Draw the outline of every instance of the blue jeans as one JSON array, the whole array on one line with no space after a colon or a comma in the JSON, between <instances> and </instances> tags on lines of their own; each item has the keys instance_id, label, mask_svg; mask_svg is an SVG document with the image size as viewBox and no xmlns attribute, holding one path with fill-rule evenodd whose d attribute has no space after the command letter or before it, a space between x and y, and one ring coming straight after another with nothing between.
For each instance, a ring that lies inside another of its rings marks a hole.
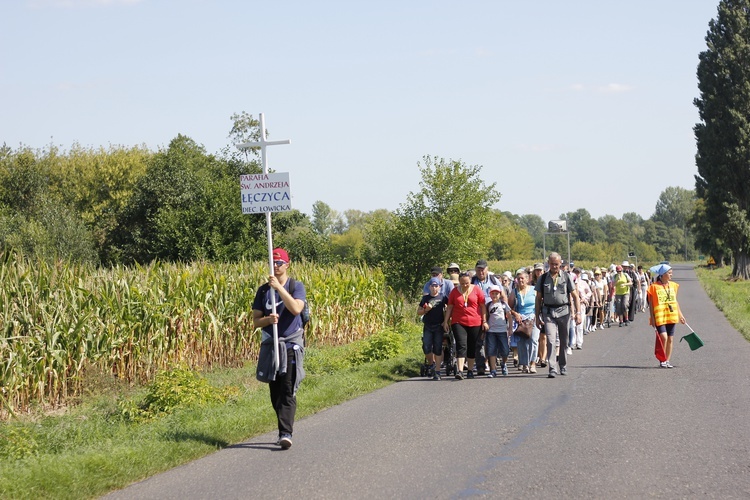
<instances>
[{"instance_id":1,"label":"blue jeans","mask_svg":"<svg viewBox=\"0 0 750 500\"><path fill-rule=\"evenodd\" d=\"M575 319L574 315L570 315L568 326L568 339L567 346L575 346L576 326Z\"/></svg>"},{"instance_id":2,"label":"blue jeans","mask_svg":"<svg viewBox=\"0 0 750 500\"><path fill-rule=\"evenodd\" d=\"M530 338L519 338L518 345L519 365L524 366L530 365L530 363L535 361L538 355L539 341L540 335L540 331L534 324Z\"/></svg>"}]
</instances>

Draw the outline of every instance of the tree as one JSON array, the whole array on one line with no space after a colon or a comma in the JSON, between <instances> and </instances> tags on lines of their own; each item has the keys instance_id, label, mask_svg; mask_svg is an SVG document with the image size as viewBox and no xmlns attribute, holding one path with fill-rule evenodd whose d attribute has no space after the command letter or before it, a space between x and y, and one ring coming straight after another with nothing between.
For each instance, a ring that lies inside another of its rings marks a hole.
<instances>
[{"instance_id":1,"label":"tree","mask_svg":"<svg viewBox=\"0 0 750 500\"><path fill-rule=\"evenodd\" d=\"M695 176L697 196L705 200L705 214L717 239L723 240L734 256L733 276L750 280L750 226L747 222L750 208L750 139L750 0L720 0L717 18L710 21L706 37L707 49L700 53L697 72L700 97L694 100L701 120L694 128L697 146L696 163L699 174Z\"/></svg>"},{"instance_id":2,"label":"tree","mask_svg":"<svg viewBox=\"0 0 750 500\"><path fill-rule=\"evenodd\" d=\"M319 235L327 237L332 233L336 233L340 234L342 231L343 221L341 215L324 202L319 200L314 202L312 208L312 228Z\"/></svg>"},{"instance_id":3,"label":"tree","mask_svg":"<svg viewBox=\"0 0 750 500\"><path fill-rule=\"evenodd\" d=\"M167 148L153 155L144 176L139 179L127 204L118 217L118 227L108 236L108 260L128 262L148 262L154 259L191 261L196 259L231 260L243 257L257 258L266 255L264 216L260 215L243 215L240 209L237 164L221 160L206 154L204 148L186 136L178 135Z\"/></svg>"},{"instance_id":4,"label":"tree","mask_svg":"<svg viewBox=\"0 0 750 500\"><path fill-rule=\"evenodd\" d=\"M507 213L494 210L491 215L492 218L489 225L486 229L487 243L489 250L488 257L494 260L528 259L533 258L534 248L534 241L530 234L522 227L514 222L511 217Z\"/></svg>"},{"instance_id":5,"label":"tree","mask_svg":"<svg viewBox=\"0 0 750 500\"><path fill-rule=\"evenodd\" d=\"M574 212L569 212L565 214L561 214L560 218L568 222L567 228L571 235L571 241L578 241L590 243L602 242L606 240L606 236L599 225L596 220L592 218L588 210L581 208Z\"/></svg>"},{"instance_id":6,"label":"tree","mask_svg":"<svg viewBox=\"0 0 750 500\"><path fill-rule=\"evenodd\" d=\"M691 231L695 237L695 245L703 252L714 257L717 267L722 267L724 257L727 251L726 245L715 235L712 229L711 224L706 215L705 201L700 198L696 200L694 212L689 222L691 227Z\"/></svg>"},{"instance_id":7,"label":"tree","mask_svg":"<svg viewBox=\"0 0 750 500\"><path fill-rule=\"evenodd\" d=\"M445 265L451 261L466 262L488 254L484 234L491 220L491 206L498 201L501 195L495 189L495 183L487 186L480 177L481 167L467 165L460 161L425 156L418 166L421 175L420 190L409 194L407 200L395 211L391 224L384 221L374 227L375 245L378 259L391 286L400 291L413 292L418 289L429 274L429 269L436 264Z\"/></svg>"},{"instance_id":8,"label":"tree","mask_svg":"<svg viewBox=\"0 0 750 500\"><path fill-rule=\"evenodd\" d=\"M695 199L695 192L681 187L667 187L660 195L657 201L654 214L651 218L654 222L663 222L666 226L671 227L684 228L694 211Z\"/></svg>"}]
</instances>

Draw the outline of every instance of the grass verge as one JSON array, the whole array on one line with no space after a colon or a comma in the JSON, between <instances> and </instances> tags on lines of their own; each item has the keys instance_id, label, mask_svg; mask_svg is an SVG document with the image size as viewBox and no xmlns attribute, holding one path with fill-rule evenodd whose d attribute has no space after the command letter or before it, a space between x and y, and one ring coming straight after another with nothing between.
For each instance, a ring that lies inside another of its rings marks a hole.
<instances>
[{"instance_id":1,"label":"grass verge","mask_svg":"<svg viewBox=\"0 0 750 500\"><path fill-rule=\"evenodd\" d=\"M714 303L724 314L732 326L740 332L750 342L750 281L739 281L731 279L731 268L726 267L710 270L703 267L696 267L696 272L705 290Z\"/></svg>"},{"instance_id":2,"label":"grass verge","mask_svg":"<svg viewBox=\"0 0 750 500\"><path fill-rule=\"evenodd\" d=\"M123 388L88 395L78 406L62 414L20 419L0 424L0 498L93 498L252 437L276 429L276 419L270 404L266 385L255 381L254 364L242 368L218 370L204 375L210 386L223 390L228 389L233 395L227 402L181 407L145 420L130 420L122 416ZM409 324L402 333L403 347L401 353L388 359L367 362L368 347L358 344L335 348L309 349L310 372L303 382L298 395L298 419L401 380L417 375L421 359L421 327ZM144 399L146 388L131 390L127 397L132 400ZM345 359L356 360L355 364L344 363Z\"/></svg>"}]
</instances>

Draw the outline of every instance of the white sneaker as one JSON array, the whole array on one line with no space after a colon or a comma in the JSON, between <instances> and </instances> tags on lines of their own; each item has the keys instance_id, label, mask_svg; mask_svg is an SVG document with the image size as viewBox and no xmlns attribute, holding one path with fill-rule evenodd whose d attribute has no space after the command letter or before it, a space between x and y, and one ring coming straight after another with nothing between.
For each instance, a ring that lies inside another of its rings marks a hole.
<instances>
[{"instance_id":1,"label":"white sneaker","mask_svg":"<svg viewBox=\"0 0 750 500\"><path fill-rule=\"evenodd\" d=\"M572 348L570 347L569 346L566 350L566 354L568 355L572 355Z\"/></svg>"}]
</instances>

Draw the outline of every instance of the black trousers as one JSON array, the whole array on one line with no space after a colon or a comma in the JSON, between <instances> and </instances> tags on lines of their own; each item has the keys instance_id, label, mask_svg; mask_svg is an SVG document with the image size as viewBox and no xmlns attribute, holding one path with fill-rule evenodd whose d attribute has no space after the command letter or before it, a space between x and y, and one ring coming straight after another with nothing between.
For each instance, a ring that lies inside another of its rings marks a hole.
<instances>
[{"instance_id":1,"label":"black trousers","mask_svg":"<svg viewBox=\"0 0 750 500\"><path fill-rule=\"evenodd\" d=\"M630 303L628 309L628 313L627 317L628 321L633 322L635 317L636 311L636 301L635 294L635 290L632 290L630 296Z\"/></svg>"},{"instance_id":2,"label":"black trousers","mask_svg":"<svg viewBox=\"0 0 750 500\"><path fill-rule=\"evenodd\" d=\"M297 404L294 392L294 386L296 379L296 366L291 362L294 358L294 353L292 349L288 349L288 366L287 373L283 375L277 375L277 379L269 384L271 402L277 416L279 434L293 434L293 427Z\"/></svg>"}]
</instances>

